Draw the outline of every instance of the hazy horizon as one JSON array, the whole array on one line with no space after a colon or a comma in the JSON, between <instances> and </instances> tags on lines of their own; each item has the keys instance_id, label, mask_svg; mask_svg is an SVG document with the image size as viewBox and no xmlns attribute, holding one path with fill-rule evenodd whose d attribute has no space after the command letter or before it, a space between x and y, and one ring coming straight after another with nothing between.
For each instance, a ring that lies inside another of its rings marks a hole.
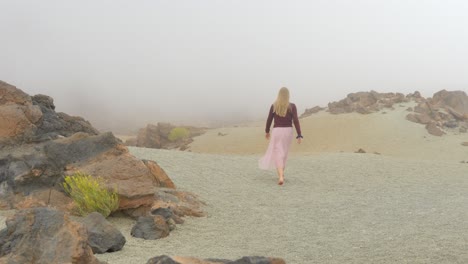
<instances>
[{"instance_id":1,"label":"hazy horizon","mask_svg":"<svg viewBox=\"0 0 468 264\"><path fill-rule=\"evenodd\" d=\"M465 28L468 23L468 1L403 0L313 1L101 1L32 1L0 1L0 33L3 39L0 45L0 79L18 87L29 94L45 94L54 98L58 111L84 117L100 129L133 130L148 123L167 122L194 124L226 123L260 119L264 117L279 88L285 86L291 89L291 100L297 104L301 113L308 108L344 98L347 94L360 91L399 92L406 94L419 90L425 98L442 89L467 91L468 32Z\"/></svg>"}]
</instances>

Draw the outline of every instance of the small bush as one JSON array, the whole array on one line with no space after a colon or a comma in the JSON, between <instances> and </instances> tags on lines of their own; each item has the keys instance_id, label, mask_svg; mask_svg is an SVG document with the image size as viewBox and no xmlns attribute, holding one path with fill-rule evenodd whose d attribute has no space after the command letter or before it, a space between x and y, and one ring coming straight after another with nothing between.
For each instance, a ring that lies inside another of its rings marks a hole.
<instances>
[{"instance_id":1,"label":"small bush","mask_svg":"<svg viewBox=\"0 0 468 264\"><path fill-rule=\"evenodd\" d=\"M75 202L77 204L78 214L83 216L93 212L99 212L105 217L109 216L114 211L118 209L119 202L116 190L110 191L103 187L103 183L102 179L94 177L78 172L70 176L66 176L63 185L65 190Z\"/></svg>"},{"instance_id":2,"label":"small bush","mask_svg":"<svg viewBox=\"0 0 468 264\"><path fill-rule=\"evenodd\" d=\"M168 136L168 139L171 141L177 141L183 139L185 139L189 137L190 133L188 129L183 127L176 127L171 130Z\"/></svg>"}]
</instances>

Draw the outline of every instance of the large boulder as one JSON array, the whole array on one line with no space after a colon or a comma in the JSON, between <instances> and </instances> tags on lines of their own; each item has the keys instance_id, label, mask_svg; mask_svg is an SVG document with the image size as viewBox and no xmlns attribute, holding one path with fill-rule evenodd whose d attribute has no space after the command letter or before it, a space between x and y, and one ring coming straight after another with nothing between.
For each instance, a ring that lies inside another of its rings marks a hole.
<instances>
[{"instance_id":1,"label":"large boulder","mask_svg":"<svg viewBox=\"0 0 468 264\"><path fill-rule=\"evenodd\" d=\"M431 102L434 106L445 108L451 108L457 112L461 114L468 114L468 98L467 94L463 91L451 91L441 90L433 95Z\"/></svg>"},{"instance_id":2,"label":"large boulder","mask_svg":"<svg viewBox=\"0 0 468 264\"><path fill-rule=\"evenodd\" d=\"M0 81L0 122L2 125L0 128L0 145L14 145L18 144L44 141L57 138L61 136L69 136L77 132L85 132L91 134L98 134L97 130L91 126L89 122L80 117L72 117L63 113L56 113L52 98L44 95L38 95L31 97L18 88L4 82Z\"/></svg>"},{"instance_id":3,"label":"large boulder","mask_svg":"<svg viewBox=\"0 0 468 264\"><path fill-rule=\"evenodd\" d=\"M87 242L87 232L85 227L77 222L71 221L65 213L48 208L36 208L20 211L6 221L6 228L0 232L0 263L19 264L26 263L49 264L75 263L78 264L89 264L100 263L94 256L92 251Z\"/></svg>"},{"instance_id":4,"label":"large boulder","mask_svg":"<svg viewBox=\"0 0 468 264\"><path fill-rule=\"evenodd\" d=\"M94 212L84 218L82 221L88 232L88 244L92 249L93 253L96 253L103 254L101 253L120 251L126 243L126 239L118 229L109 222L100 213Z\"/></svg>"},{"instance_id":5,"label":"large boulder","mask_svg":"<svg viewBox=\"0 0 468 264\"><path fill-rule=\"evenodd\" d=\"M468 97L464 91L449 91L443 90L434 94L433 97L426 100L417 101L418 105L414 109L414 113L409 114L406 118L410 121L418 123L425 124L428 132L433 135L438 136L445 134L444 129L452 129L460 127L459 132L464 132L463 128L468 126Z\"/></svg>"},{"instance_id":6,"label":"large boulder","mask_svg":"<svg viewBox=\"0 0 468 264\"><path fill-rule=\"evenodd\" d=\"M161 122L156 124L158 125L148 124L146 127L139 130L138 135L136 139L130 138L124 143L128 146L133 146L150 148L163 149L176 149L185 150L190 143L193 142L193 138L200 135L204 133L206 129L190 126L181 126L189 131L189 136L188 138L172 141L169 139L169 135L173 129L177 127L177 126L167 123L163 123Z\"/></svg>"},{"instance_id":7,"label":"large boulder","mask_svg":"<svg viewBox=\"0 0 468 264\"><path fill-rule=\"evenodd\" d=\"M101 177L109 189L116 188L120 199L119 210L140 208L145 207L149 210L154 202L156 187L176 188L162 168L152 161L141 161L130 154L125 146L111 133L105 133L97 135L91 135L84 133L77 133L70 137L49 141L40 144L19 146L13 149L0 151L0 197L5 208L15 208L17 203L26 197L38 193L43 193L52 190L62 191L61 185L64 176L80 171L96 177ZM55 202L45 195L36 195L48 200L42 201L48 204Z\"/></svg>"}]
</instances>

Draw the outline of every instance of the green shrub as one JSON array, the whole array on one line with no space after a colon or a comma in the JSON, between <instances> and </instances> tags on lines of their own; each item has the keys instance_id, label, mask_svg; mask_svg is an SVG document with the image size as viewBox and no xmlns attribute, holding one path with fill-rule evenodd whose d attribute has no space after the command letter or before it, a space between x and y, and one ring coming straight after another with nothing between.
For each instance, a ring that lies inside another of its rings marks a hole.
<instances>
[{"instance_id":1,"label":"green shrub","mask_svg":"<svg viewBox=\"0 0 468 264\"><path fill-rule=\"evenodd\" d=\"M83 216L93 212L99 212L105 217L109 216L114 211L118 209L119 202L116 190L110 191L104 187L103 180L99 178L92 177L92 176L78 172L70 176L66 176L63 185L64 189L75 202L77 206L78 214Z\"/></svg>"},{"instance_id":2,"label":"green shrub","mask_svg":"<svg viewBox=\"0 0 468 264\"><path fill-rule=\"evenodd\" d=\"M168 139L171 141L177 141L179 140L188 138L190 135L190 133L188 129L183 127L176 127L171 130L168 136Z\"/></svg>"}]
</instances>

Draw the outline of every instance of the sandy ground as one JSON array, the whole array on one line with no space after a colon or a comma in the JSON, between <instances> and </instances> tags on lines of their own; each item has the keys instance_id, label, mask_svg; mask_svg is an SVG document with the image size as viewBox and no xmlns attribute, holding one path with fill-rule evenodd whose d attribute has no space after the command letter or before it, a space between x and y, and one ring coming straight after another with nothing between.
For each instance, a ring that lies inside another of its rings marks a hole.
<instances>
[{"instance_id":1,"label":"sandy ground","mask_svg":"<svg viewBox=\"0 0 468 264\"><path fill-rule=\"evenodd\" d=\"M166 238L155 241L146 241L132 238L129 234L134 221L123 218L110 218L112 222L119 226L127 238L127 243L122 251L97 256L111 263L145 263L149 258L161 254L234 259L246 255L261 255L282 257L289 263L468 263L468 164L457 161L445 161L411 160L371 154L338 153L332 154L294 156L290 160L284 187L277 186L274 172L258 170L256 164L258 155L218 155L134 148L130 150L136 157L156 160L168 173L180 189L196 192L207 204L206 209L208 216L203 218L189 218Z\"/></svg>"},{"instance_id":2,"label":"sandy ground","mask_svg":"<svg viewBox=\"0 0 468 264\"><path fill-rule=\"evenodd\" d=\"M408 105L404 105L394 110L368 115L350 114L333 116L324 112L301 120L305 138L302 145L294 145L286 173L286 183L283 187L277 186L275 172L258 170L257 160L268 144L263 138L263 123L252 123L246 126L215 129L197 138L191 146L192 152L171 151L139 148L129 148L136 157L158 161L179 188L196 193L206 202L207 218L189 218L166 238L154 241L131 238L130 231L135 221L127 218L112 217L108 218L126 235L127 243L122 251L96 256L112 264L145 263L149 258L163 254L207 258L211 257L233 259L248 255L257 255L283 257L288 263L306 264L311 263L468 263L468 164L459 161L468 161L468 148L459 144L468 140L468 134L451 133L443 137L430 136L421 125L404 120ZM0 223L4 224L4 216L11 215L11 211L1 212ZM352 153L359 148L366 149L367 154ZM228 134L218 137L219 132Z\"/></svg>"},{"instance_id":3,"label":"sandy ground","mask_svg":"<svg viewBox=\"0 0 468 264\"><path fill-rule=\"evenodd\" d=\"M292 152L300 155L307 154L335 153L340 152L352 153L361 148L370 153L377 152L387 156L410 158L440 160L455 160L460 161L466 159L467 147L463 147L460 143L468 141L468 133L458 133L454 131L447 131L447 135L440 137L433 136L428 133L423 125L407 121L405 118L408 113L406 109L415 103L407 103L405 104L397 105L395 110L384 110L375 114L364 115L356 113L333 115L324 111L300 120L304 138L303 144L299 146L293 143ZM196 137L190 148L194 152L220 154L260 154L264 152L268 143L264 138L264 121L240 127L228 127L211 130L202 136ZM218 137L218 132L227 135Z\"/></svg>"}]
</instances>

